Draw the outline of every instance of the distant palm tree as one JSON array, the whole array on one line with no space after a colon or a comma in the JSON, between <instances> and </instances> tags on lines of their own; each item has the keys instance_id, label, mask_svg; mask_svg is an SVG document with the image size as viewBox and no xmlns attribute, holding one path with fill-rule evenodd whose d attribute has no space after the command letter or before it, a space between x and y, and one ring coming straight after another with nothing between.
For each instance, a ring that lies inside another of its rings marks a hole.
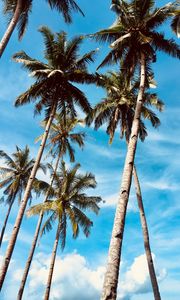
<instances>
[{"instance_id":1,"label":"distant palm tree","mask_svg":"<svg viewBox=\"0 0 180 300\"><path fill-rule=\"evenodd\" d=\"M107 95L103 100L103 101L97 104L91 114L86 119L88 124L94 121L95 128L96 130L105 123L107 123L107 133L109 134L110 138L109 142L112 143L116 129L120 129L120 136L122 139L125 135L127 144L128 144L134 115L134 111L137 95L137 82L129 82L122 73L109 72L105 75L100 76L101 85L105 88ZM153 262L149 240L149 236L147 223L142 198L141 189L135 165L134 166L133 171L135 186L137 197L144 240L144 244L151 281L155 299L160 299L160 295ZM160 125L160 120L148 106L154 105L159 111L162 111L163 107L162 101L158 99L157 95L146 92L144 96L142 111L142 118L150 120L152 126L156 128ZM140 123L139 137L143 142L147 134L146 128L141 118Z\"/></svg>"},{"instance_id":2,"label":"distant palm tree","mask_svg":"<svg viewBox=\"0 0 180 300\"><path fill-rule=\"evenodd\" d=\"M16 107L32 102L36 102L35 107L35 113L40 113L45 108L47 121L40 147L36 159L33 169L28 182L20 208L9 243L0 275L0 288L1 290L13 251L19 229L24 213L32 186L44 149L49 132L56 113L61 111L66 103L67 109L72 112L72 115L76 115L76 106L79 106L80 108L85 114L90 112L91 108L87 99L83 92L73 84L80 83L87 83L88 84L96 82L97 76L89 73L87 67L89 62L93 62L94 55L96 51L92 51L82 56L79 55L79 48L82 42L82 37L76 37L68 41L67 38L66 33L63 32L54 34L46 27L42 27L41 31L43 35L45 44L45 50L44 54L46 63L37 60L30 57L24 52L20 52L14 55L14 60L23 64L26 69L31 72L31 76L35 78L35 83L24 93L18 97L15 103Z\"/></svg>"},{"instance_id":3,"label":"distant palm tree","mask_svg":"<svg viewBox=\"0 0 180 300\"><path fill-rule=\"evenodd\" d=\"M56 173L58 168L60 159L62 160L64 155L68 152L71 162L74 162L75 159L74 154L74 150L71 145L71 143L77 143L81 149L84 145L84 141L85 135L83 132L74 132L74 128L80 123L83 122L75 118L74 120L69 117L60 114L56 114L54 121L52 124L49 135L49 142L50 150L49 149L50 154L57 158L54 170L51 166L51 181L48 190L45 185L45 189L46 195L45 194L44 204L48 199L54 179ZM33 257L39 235L42 222L43 218L43 211L41 211L37 225L28 258L25 267L20 286L17 298L17 300L21 300L22 298L27 278ZM41 135L37 140L41 139L42 137ZM37 190L39 185L36 185ZM40 192L42 188L42 184L40 190ZM43 125L45 125L44 123L43 121Z\"/></svg>"},{"instance_id":4,"label":"distant palm tree","mask_svg":"<svg viewBox=\"0 0 180 300\"><path fill-rule=\"evenodd\" d=\"M75 162L75 158L74 154L75 150L73 149L72 144L76 144L81 148L85 147L84 146L85 133L81 131L75 132L74 133L74 128L79 125L83 125L83 121L76 118L63 112L59 114L56 114L54 121L51 126L51 128L49 134L49 144L47 145L49 148L49 154L53 156L53 157L57 157L59 154L61 158L67 153L68 153L71 162Z\"/></svg>"},{"instance_id":5,"label":"distant palm tree","mask_svg":"<svg viewBox=\"0 0 180 300\"><path fill-rule=\"evenodd\" d=\"M72 228L73 238L77 238L79 231L80 227L81 227L86 237L88 237L90 233L90 229L93 224L83 211L89 210L94 212L97 214L99 210L98 204L101 200L101 198L96 196L89 196L83 191L89 188L96 188L96 182L94 177L91 173L87 173L84 175L77 173L80 167L80 164L76 164L73 168L67 169L64 162L62 162L60 172L56 174L54 180L51 200L47 200L45 203L39 204L34 206L28 210L28 216L41 214L41 212L45 213L50 214L42 229L42 233L51 230L56 220L57 222L57 229L56 236L52 253L50 266L49 271L44 300L48 300L49 298L53 273L59 239L61 242L61 246L62 250L64 249L66 240L67 223L69 218Z\"/></svg>"},{"instance_id":6,"label":"distant palm tree","mask_svg":"<svg viewBox=\"0 0 180 300\"><path fill-rule=\"evenodd\" d=\"M25 32L28 23L29 15L32 9L33 0L3 0L4 4L4 14L9 16L10 21L8 27L3 37L0 42L0 57L1 57L15 28L18 26L18 32L19 38L20 40ZM55 8L56 9L63 14L64 19L66 23L71 23L72 19L71 15L72 11L76 11L82 13L80 14L84 15L82 11L79 7L74 0L47 0L51 9Z\"/></svg>"},{"instance_id":7,"label":"distant palm tree","mask_svg":"<svg viewBox=\"0 0 180 300\"><path fill-rule=\"evenodd\" d=\"M133 0L129 1L117 0L112 0L112 7L117 15L117 20L110 28L97 32L94 36L101 41L108 41L112 49L103 61L100 66L109 64L122 62L123 71L131 77L135 72L139 74L139 92L137 98L135 112L128 147L123 173L119 200L117 206L109 251L107 268L106 272L101 300L115 300L117 296L117 289L119 273L119 269L126 213L132 177L133 167L137 144L140 125L140 120L143 102L145 87L145 83L149 74L149 70L150 62L156 61L156 51L158 50L176 58L180 58L180 48L173 39L166 39L163 33L157 31L158 26L162 25L166 20L170 18L170 14L174 9L174 5L170 3L160 8L156 8L153 0Z\"/></svg>"},{"instance_id":8,"label":"distant palm tree","mask_svg":"<svg viewBox=\"0 0 180 300\"><path fill-rule=\"evenodd\" d=\"M25 189L31 172L35 161L34 159L30 159L29 149L27 145L24 150L16 146L16 151L10 156L2 150L0 150L0 157L5 161L5 166L0 166L0 188L3 188L4 190L3 194L6 196L5 202L9 207L5 218L0 237L0 248L1 246L4 234L10 213L15 200L17 199L19 204L20 204L23 193ZM45 173L45 167L41 164L39 167ZM32 198L32 194L30 192L29 196L29 200L33 199ZM38 180L36 178L35 183L37 184Z\"/></svg>"}]
</instances>

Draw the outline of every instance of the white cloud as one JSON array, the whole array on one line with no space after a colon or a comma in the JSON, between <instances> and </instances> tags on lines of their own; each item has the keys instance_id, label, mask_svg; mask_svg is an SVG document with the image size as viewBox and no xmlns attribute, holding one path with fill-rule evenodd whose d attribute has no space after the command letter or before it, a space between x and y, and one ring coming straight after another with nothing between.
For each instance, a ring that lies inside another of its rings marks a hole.
<instances>
[{"instance_id":1,"label":"white cloud","mask_svg":"<svg viewBox=\"0 0 180 300\"><path fill-rule=\"evenodd\" d=\"M148 134L148 142L164 142L174 144L178 144L178 145L180 144L180 140L178 139L177 139L176 135L168 134L167 133L165 134L153 131L149 131Z\"/></svg>"},{"instance_id":2,"label":"white cloud","mask_svg":"<svg viewBox=\"0 0 180 300\"><path fill-rule=\"evenodd\" d=\"M3 242L8 242L10 237L10 234L5 233L3 237L3 241L1 242L5 243Z\"/></svg>"},{"instance_id":3,"label":"white cloud","mask_svg":"<svg viewBox=\"0 0 180 300\"><path fill-rule=\"evenodd\" d=\"M115 207L117 205L118 201L118 194L115 194L111 195L107 197L104 198L104 202L101 204L102 208L107 207Z\"/></svg>"},{"instance_id":4,"label":"white cloud","mask_svg":"<svg viewBox=\"0 0 180 300\"><path fill-rule=\"evenodd\" d=\"M175 237L171 235L170 239L170 243L167 243L167 241L169 237L169 232L168 230L167 234L156 234L156 237L155 235L154 240L158 249L162 249L163 252L169 252L173 253L173 250L175 250L179 248L180 246L180 237L178 235ZM177 235L179 232L179 229L178 231Z\"/></svg>"},{"instance_id":5,"label":"white cloud","mask_svg":"<svg viewBox=\"0 0 180 300\"><path fill-rule=\"evenodd\" d=\"M169 182L168 180L164 179L159 179L161 180L152 181L148 181L144 182L143 186L150 188L152 188L160 190L165 190L176 191L180 189L179 185L177 184L172 183L174 182Z\"/></svg>"},{"instance_id":6,"label":"white cloud","mask_svg":"<svg viewBox=\"0 0 180 300\"><path fill-rule=\"evenodd\" d=\"M56 300L60 299L67 300L85 300L99 300L102 288L105 269L104 264L100 264L93 268L88 262L85 257L75 252L61 257L57 256L53 277L50 300ZM134 295L149 294L151 291L151 284L150 282L146 259L145 255L140 255L134 259L133 263L126 270L121 276L118 291L118 300L127 300L134 299ZM41 299L44 292L47 278L50 261L50 255L40 253L35 256L29 275L29 281L24 294L24 299L30 299L37 300ZM11 276L8 282L8 288L4 292L4 296L3 300L12 300L15 294L17 293L23 270L17 267L18 263L13 260L11 264L9 275ZM156 272L159 281L163 280L166 275L166 271L158 267ZM154 253L153 256L155 260Z\"/></svg>"},{"instance_id":7,"label":"white cloud","mask_svg":"<svg viewBox=\"0 0 180 300\"><path fill-rule=\"evenodd\" d=\"M84 299L89 300L94 300L99 299L102 288L104 272L106 268L102 265L92 268L84 257L74 252L63 257L57 256L54 272L51 293L51 300L61 299L66 300ZM134 259L133 263L123 275L118 288L118 300L124 300L131 299L132 296L136 294L145 294L151 292L151 287L145 254L141 255ZM50 256L39 252L34 259L30 273L30 279L28 288L26 290L26 299L40 300L44 291L48 274L48 269L50 262ZM157 270L157 276L160 281L165 277L166 273L164 269L162 270ZM17 270L14 275L14 280L18 280L21 270Z\"/></svg>"},{"instance_id":8,"label":"white cloud","mask_svg":"<svg viewBox=\"0 0 180 300\"><path fill-rule=\"evenodd\" d=\"M119 288L119 300L122 299L122 300L131 299L132 296L136 294L145 294L151 292L151 285L149 277L149 273L145 254L144 254L135 258L133 263L125 274L123 279L120 281ZM157 276L157 279L160 281L164 279L166 275L166 271L167 270L163 269L162 270L158 269L156 272ZM154 262L156 263L154 254L152 254Z\"/></svg>"},{"instance_id":9,"label":"white cloud","mask_svg":"<svg viewBox=\"0 0 180 300\"><path fill-rule=\"evenodd\" d=\"M29 246L31 245L33 237L33 235L27 232L29 231L22 229L21 229L18 236L18 240L22 242L23 243L24 243ZM6 233L4 235L3 239L3 243L5 243L9 242L12 232L13 228L13 225L10 223L8 223L8 228L6 229Z\"/></svg>"},{"instance_id":10,"label":"white cloud","mask_svg":"<svg viewBox=\"0 0 180 300\"><path fill-rule=\"evenodd\" d=\"M60 299L68 300L83 299L98 299L102 284L103 276L105 268L103 266L99 266L94 269L89 266L85 258L76 253L72 253L67 255L61 258L57 255L56 263L54 271L53 279L53 283L51 293L51 300ZM28 297L33 297L33 300L40 299L42 292L42 288L44 289L46 282L48 273L48 269L50 261L50 256L44 255L46 254L39 253L36 257L32 265L30 273L30 279L28 291L32 291L28 295Z\"/></svg>"},{"instance_id":11,"label":"white cloud","mask_svg":"<svg viewBox=\"0 0 180 300\"><path fill-rule=\"evenodd\" d=\"M117 183L119 183L121 175L121 173L117 171L113 171L113 174L110 174L104 171L104 173L102 172L100 173L96 172L96 180L98 183L98 185L101 184L103 185L103 188L107 186L108 185L112 186L112 184L116 182Z\"/></svg>"},{"instance_id":12,"label":"white cloud","mask_svg":"<svg viewBox=\"0 0 180 300\"><path fill-rule=\"evenodd\" d=\"M123 157L122 151L119 151L121 150L116 148L116 149L112 146L111 145L104 147L100 142L94 141L94 143L92 143L86 142L86 146L92 153L96 153L96 155L104 157L109 159L116 160L114 159L119 159Z\"/></svg>"},{"instance_id":13,"label":"white cloud","mask_svg":"<svg viewBox=\"0 0 180 300\"><path fill-rule=\"evenodd\" d=\"M111 195L102 199L104 199L104 201L101 205L102 208L111 207L116 207L116 206L118 202L119 195L117 194L113 194ZM129 198L127 210L129 211L136 212L138 211L137 207L137 203L136 196L132 195L131 194Z\"/></svg>"}]
</instances>

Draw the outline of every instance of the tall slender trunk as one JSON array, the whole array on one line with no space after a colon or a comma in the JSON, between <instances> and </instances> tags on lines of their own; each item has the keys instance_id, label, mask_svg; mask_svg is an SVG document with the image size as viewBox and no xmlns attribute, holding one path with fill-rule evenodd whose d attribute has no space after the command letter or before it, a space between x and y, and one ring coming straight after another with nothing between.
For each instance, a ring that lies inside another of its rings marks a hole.
<instances>
[{"instance_id":1,"label":"tall slender trunk","mask_svg":"<svg viewBox=\"0 0 180 300\"><path fill-rule=\"evenodd\" d=\"M13 252L17 237L23 217L24 213L28 200L30 192L31 191L33 182L35 178L44 149L49 132L51 125L55 115L57 104L54 104L53 108L52 109L51 114L47 123L46 126L42 140L36 159L35 163L32 170L25 190L24 197L21 203L18 214L16 219L11 237L7 248L3 264L0 273L0 291L1 289L7 272L11 257Z\"/></svg>"},{"instance_id":2,"label":"tall slender trunk","mask_svg":"<svg viewBox=\"0 0 180 300\"><path fill-rule=\"evenodd\" d=\"M22 12L22 6L23 0L18 0L17 3L15 11L13 16L11 20L5 33L0 42L0 57L1 57L6 47L13 32L17 24L19 19Z\"/></svg>"},{"instance_id":3,"label":"tall slender trunk","mask_svg":"<svg viewBox=\"0 0 180 300\"><path fill-rule=\"evenodd\" d=\"M3 225L0 237L0 248L3 240L3 238L6 227L10 212L11 212L12 204L13 206L14 201L11 201L11 202L8 209L5 220L4 221L4 225Z\"/></svg>"},{"instance_id":4,"label":"tall slender trunk","mask_svg":"<svg viewBox=\"0 0 180 300\"><path fill-rule=\"evenodd\" d=\"M35 250L37 242L38 239L41 226L43 217L43 213L41 212L39 216L39 219L36 228L33 241L32 240L32 245L29 254L24 271L20 286L17 298L17 300L21 300L22 298L24 289L28 275L31 264ZM53 176L52 177L50 184L50 186L52 186L54 179L59 163L60 157L60 153L56 162L56 163ZM45 197L44 202L46 202L48 198L49 194L49 190L48 190Z\"/></svg>"},{"instance_id":5,"label":"tall slender trunk","mask_svg":"<svg viewBox=\"0 0 180 300\"><path fill-rule=\"evenodd\" d=\"M140 215L141 224L143 233L144 242L144 246L147 260L149 272L155 300L161 300L158 284L154 267L151 251L149 239L149 236L147 223L145 213L142 199L142 195L139 181L135 165L134 164L133 173L134 180L136 192L138 204Z\"/></svg>"},{"instance_id":6,"label":"tall slender trunk","mask_svg":"<svg viewBox=\"0 0 180 300\"><path fill-rule=\"evenodd\" d=\"M145 86L145 71L146 67L145 56L142 52L140 62L141 63L140 86L136 106L135 113L132 125L131 134L129 141L125 163L124 168L120 193L119 200L117 206L112 234L109 251L107 267L106 271L105 276L101 300L115 300L117 296L117 289L119 273L121 254L122 243L125 223L125 219L127 207L132 178L132 174L134 161L139 130L140 119L143 102L143 98Z\"/></svg>"},{"instance_id":7,"label":"tall slender trunk","mask_svg":"<svg viewBox=\"0 0 180 300\"><path fill-rule=\"evenodd\" d=\"M56 234L56 236L53 248L51 259L49 271L48 278L47 282L46 287L44 298L44 300L48 300L50 295L51 284L53 275L54 268L56 256L59 239L61 226L60 220L58 226Z\"/></svg>"}]
</instances>

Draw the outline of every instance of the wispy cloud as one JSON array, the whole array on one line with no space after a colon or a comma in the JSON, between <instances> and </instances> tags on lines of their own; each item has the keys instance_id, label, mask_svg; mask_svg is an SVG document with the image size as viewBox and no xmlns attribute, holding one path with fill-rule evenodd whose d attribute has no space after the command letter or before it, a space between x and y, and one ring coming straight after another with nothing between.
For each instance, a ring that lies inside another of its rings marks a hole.
<instances>
[{"instance_id":1,"label":"wispy cloud","mask_svg":"<svg viewBox=\"0 0 180 300\"><path fill-rule=\"evenodd\" d=\"M177 191L180 190L180 186L177 184L172 183L174 182L169 182L169 180L165 180L161 179L160 180L152 181L147 181L143 182L143 187L146 188L151 188L155 189L162 190Z\"/></svg>"},{"instance_id":2,"label":"wispy cloud","mask_svg":"<svg viewBox=\"0 0 180 300\"><path fill-rule=\"evenodd\" d=\"M24 243L29 246L31 245L33 237L33 235L29 234L29 232L23 229L21 229L19 234L18 239L20 242ZM13 225L9 223L8 224L8 230L6 230L6 232L4 236L3 243L5 243L9 242L9 238L10 239L13 227Z\"/></svg>"},{"instance_id":3,"label":"wispy cloud","mask_svg":"<svg viewBox=\"0 0 180 300\"><path fill-rule=\"evenodd\" d=\"M177 139L177 136L173 134L174 135L167 133L169 134L162 133L155 131L149 131L148 134L148 142L163 142L171 144L175 144L179 145L180 143L180 139Z\"/></svg>"},{"instance_id":4,"label":"wispy cloud","mask_svg":"<svg viewBox=\"0 0 180 300\"><path fill-rule=\"evenodd\" d=\"M12 65L8 67L10 68L5 69L1 69L0 80L0 84L1 88L0 93L0 98L1 102L3 101L7 102L11 101L13 103L12 101L14 101L16 96L17 96L25 90L32 83L32 79L29 78L25 72L21 71L13 65ZM6 77L6 83L5 85L4 80ZM20 76L14 76L14 74L18 75Z\"/></svg>"},{"instance_id":5,"label":"wispy cloud","mask_svg":"<svg viewBox=\"0 0 180 300\"><path fill-rule=\"evenodd\" d=\"M119 196L118 194L113 194L109 196L108 195L105 199L104 197L104 203L101 204L101 207L104 208L112 207L116 207L118 202ZM136 196L134 195L130 195L129 199L128 204L127 210L132 212L136 212L138 211L137 204Z\"/></svg>"},{"instance_id":6,"label":"wispy cloud","mask_svg":"<svg viewBox=\"0 0 180 300\"><path fill-rule=\"evenodd\" d=\"M97 145L97 143L95 140L94 143L86 143L86 146L89 151L92 151L92 153L96 153L96 155L104 157L110 159L114 160L115 159L119 159L123 157L122 153L121 153L120 149L116 149L112 146L111 145L103 146L99 143Z\"/></svg>"}]
</instances>

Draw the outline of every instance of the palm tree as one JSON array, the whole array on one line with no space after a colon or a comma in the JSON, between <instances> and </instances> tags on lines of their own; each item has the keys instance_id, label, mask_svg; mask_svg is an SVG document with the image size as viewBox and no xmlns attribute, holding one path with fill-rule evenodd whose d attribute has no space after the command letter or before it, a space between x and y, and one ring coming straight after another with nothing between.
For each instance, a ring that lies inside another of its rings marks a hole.
<instances>
[{"instance_id":1,"label":"palm tree","mask_svg":"<svg viewBox=\"0 0 180 300\"><path fill-rule=\"evenodd\" d=\"M122 0L115 0L112 2L114 11L117 13L117 20L110 28L103 30L94 35L98 40L110 42L112 49L100 65L101 66L122 61L122 69L131 77L135 72L139 72L140 81L133 122L127 152L122 179L120 194L117 206L112 234L109 251L107 268L106 272L101 300L105 300L110 299L115 300L117 296L117 288L119 273L119 269L126 212L130 189L135 155L139 131L140 125L140 120L143 102L145 87L145 83L149 74L150 61L154 62L156 59L156 51L160 50L176 58L180 58L180 48L173 39L166 39L163 33L158 33L157 28L169 18L169 14L174 10L173 4L168 4L160 8L154 8L154 0L132 0L127 2Z\"/></svg>"},{"instance_id":2,"label":"palm tree","mask_svg":"<svg viewBox=\"0 0 180 300\"><path fill-rule=\"evenodd\" d=\"M73 238L77 238L79 231L80 227L81 227L86 237L88 237L90 233L90 229L93 224L83 211L89 210L94 212L97 214L99 210L98 204L101 200L101 198L96 196L89 196L83 191L89 188L96 188L96 182L94 177L91 173L87 173L84 175L77 173L80 167L80 164L76 164L73 168L67 169L63 160L61 164L60 172L55 174L52 192L52 200L48 200L44 203L33 206L32 208L28 210L28 216L41 214L41 212L50 214L50 215L43 226L42 233L51 230L55 221L57 221L57 229L56 236L52 253L50 266L49 271L44 300L48 300L49 298L53 273L55 261L59 239L61 242L61 247L63 251L66 241L67 222L70 221L72 228Z\"/></svg>"},{"instance_id":3,"label":"palm tree","mask_svg":"<svg viewBox=\"0 0 180 300\"><path fill-rule=\"evenodd\" d=\"M5 166L0 166L0 177L1 179L0 184L0 188L4 188L3 194L8 197L4 200L9 207L5 218L0 237L0 248L1 246L4 234L10 213L15 200L18 199L18 203L20 204L22 196L26 186L35 161L34 159L30 159L30 151L27 145L24 150L16 146L16 152L12 153L12 157L2 150L0 150L0 157L5 161ZM40 167L43 172L47 171L41 163ZM29 200L33 199L31 193L29 195ZM36 185L38 181L36 178Z\"/></svg>"},{"instance_id":4,"label":"palm tree","mask_svg":"<svg viewBox=\"0 0 180 300\"><path fill-rule=\"evenodd\" d=\"M59 114L56 114L55 118L55 122L52 123L51 128L49 134L49 145L46 146L50 146L49 153L54 157L58 156L62 157L67 153L68 153L71 163L75 161L74 150L71 144L76 144L81 148L85 147L84 146L85 133L81 131L77 132L78 133L74 132L74 128L79 125L83 125L83 121L79 119L67 114L66 112L63 112Z\"/></svg>"},{"instance_id":5,"label":"palm tree","mask_svg":"<svg viewBox=\"0 0 180 300\"><path fill-rule=\"evenodd\" d=\"M63 159L63 156L68 152L71 162L74 162L75 159L74 154L74 150L71 145L71 143L77 143L81 149L83 148L85 135L83 132L74 132L74 129L81 121L77 119L72 119L69 117L65 117L60 114L56 114L54 122L52 124L49 135L50 154L57 158L54 170L51 168L52 175L50 185L47 191L45 196L44 203L48 200L49 192L51 192L51 188L53 183L55 174L56 174L60 159ZM29 254L25 267L20 286L17 298L17 300L21 300L22 298L24 289L29 271L33 257L39 235L42 222L43 218L43 211L41 211L37 225ZM42 135L37 139L42 138ZM43 121L43 125L45 125L44 123ZM46 186L45 189L46 192Z\"/></svg>"},{"instance_id":6,"label":"palm tree","mask_svg":"<svg viewBox=\"0 0 180 300\"><path fill-rule=\"evenodd\" d=\"M15 103L16 107L26 104L32 101L36 102L35 107L35 113L41 113L44 108L45 108L47 122L35 163L33 168L25 191L23 200L21 202L20 209L15 223L10 241L5 255L5 259L0 274L0 289L1 289L13 251L15 243L31 189L44 149L49 132L56 113L62 111L65 102L68 109L71 111L73 115L76 115L76 104L80 107L85 114L90 112L91 108L87 99L83 92L72 83L86 83L88 84L96 82L97 75L89 74L87 68L88 63L93 61L94 55L96 51L92 51L82 56L79 56L79 48L82 42L82 37L76 37L69 41L68 41L65 33L63 32L54 34L46 27L42 27L41 31L43 35L45 43L45 50L44 55L47 63L42 62L32 58L24 52L20 52L14 55L14 60L23 64L26 69L31 72L31 76L35 78L35 83L24 93L18 97Z\"/></svg>"},{"instance_id":7,"label":"palm tree","mask_svg":"<svg viewBox=\"0 0 180 300\"><path fill-rule=\"evenodd\" d=\"M5 33L0 42L0 57L1 57L15 28L18 27L18 35L20 40L23 36L25 32L28 23L29 15L32 9L33 0L3 0L4 2L4 14L9 16L10 21L8 27ZM55 8L56 9L63 14L64 19L66 23L71 23L72 19L71 12L74 11L80 12L84 17L84 15L82 11L74 0L48 0L48 3L51 9Z\"/></svg>"},{"instance_id":8,"label":"palm tree","mask_svg":"<svg viewBox=\"0 0 180 300\"><path fill-rule=\"evenodd\" d=\"M97 104L92 112L86 119L89 126L93 119L96 130L105 123L107 123L107 132L110 137L109 143L112 143L116 129L120 126L120 137L123 138L125 134L127 144L128 144L134 113L134 108L137 96L137 82L133 82L129 83L121 73L110 72L106 75L101 75L100 77L101 85L105 87L107 93L107 97L103 99L103 101ZM149 240L149 236L147 223L142 198L141 189L135 165L134 164L133 172L138 204L140 212L140 216L144 240L144 244L151 281L154 294L155 300L161 300L153 262ZM146 92L144 96L142 111L142 118L150 120L152 126L156 128L160 125L160 120L148 106L153 105L160 111L162 111L163 107L162 101L158 99L157 95ZM147 135L147 133L145 125L141 118L140 123L139 137L142 142Z\"/></svg>"}]
</instances>

